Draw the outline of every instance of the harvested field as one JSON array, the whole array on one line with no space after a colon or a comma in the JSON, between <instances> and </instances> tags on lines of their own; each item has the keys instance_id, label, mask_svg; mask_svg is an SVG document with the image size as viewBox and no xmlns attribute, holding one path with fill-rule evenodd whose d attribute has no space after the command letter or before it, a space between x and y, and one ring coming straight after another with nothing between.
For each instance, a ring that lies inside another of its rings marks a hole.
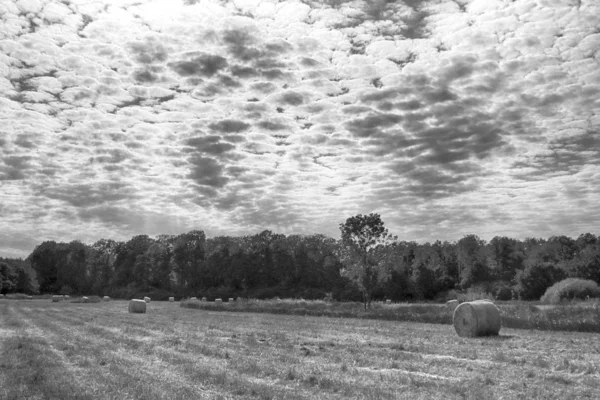
<instances>
[{"instance_id":1,"label":"harvested field","mask_svg":"<svg viewBox=\"0 0 600 400\"><path fill-rule=\"evenodd\" d=\"M128 314L128 301L114 301L89 304L62 302L0 300L0 399L25 398L80 399L392 399L537 398L541 399L600 398L600 348L597 334L502 329L498 338L459 338L451 325L406 322L210 311L182 308L171 302L153 302L148 314Z\"/></svg>"}]
</instances>

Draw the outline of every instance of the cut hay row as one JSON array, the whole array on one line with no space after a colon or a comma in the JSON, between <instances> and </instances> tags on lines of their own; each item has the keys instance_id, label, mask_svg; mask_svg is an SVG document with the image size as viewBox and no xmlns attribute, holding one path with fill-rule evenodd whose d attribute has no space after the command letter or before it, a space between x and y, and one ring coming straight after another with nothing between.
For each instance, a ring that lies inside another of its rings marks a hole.
<instances>
[{"instance_id":1,"label":"cut hay row","mask_svg":"<svg viewBox=\"0 0 600 400\"><path fill-rule=\"evenodd\" d=\"M478 301L466 302L458 305L454 311L453 318L453 323L456 333L461 337L497 336L501 328L501 317L498 308L490 300L476 300Z\"/></svg>"},{"instance_id":2,"label":"cut hay row","mask_svg":"<svg viewBox=\"0 0 600 400\"><path fill-rule=\"evenodd\" d=\"M145 300L136 299L132 299L129 303L128 308L128 312L131 313L146 313L147 303Z\"/></svg>"}]
</instances>

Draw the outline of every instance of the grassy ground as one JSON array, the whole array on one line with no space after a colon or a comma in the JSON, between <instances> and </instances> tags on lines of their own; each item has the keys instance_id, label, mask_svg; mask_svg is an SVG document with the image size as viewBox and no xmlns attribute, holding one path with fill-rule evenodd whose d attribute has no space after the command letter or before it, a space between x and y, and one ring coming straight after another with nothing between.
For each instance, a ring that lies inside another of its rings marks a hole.
<instances>
[{"instance_id":1,"label":"grassy ground","mask_svg":"<svg viewBox=\"0 0 600 400\"><path fill-rule=\"evenodd\" d=\"M457 337L451 325L391 321L210 311L180 308L178 303L151 302L147 314L128 314L125 300L89 304L53 303L49 300L0 300L0 399L375 399L533 399L600 398L600 347L597 334L504 329L498 338L465 339Z\"/></svg>"}]
</instances>

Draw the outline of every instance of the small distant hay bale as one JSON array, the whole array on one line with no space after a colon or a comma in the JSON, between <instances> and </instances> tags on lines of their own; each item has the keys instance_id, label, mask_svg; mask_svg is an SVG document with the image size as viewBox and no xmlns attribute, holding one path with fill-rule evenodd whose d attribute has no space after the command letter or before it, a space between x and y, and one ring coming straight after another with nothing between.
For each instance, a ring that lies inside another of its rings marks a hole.
<instances>
[{"instance_id":1,"label":"small distant hay bale","mask_svg":"<svg viewBox=\"0 0 600 400\"><path fill-rule=\"evenodd\" d=\"M229 297L228 302L234 302L235 301L234 298L230 298Z\"/></svg>"},{"instance_id":2,"label":"small distant hay bale","mask_svg":"<svg viewBox=\"0 0 600 400\"><path fill-rule=\"evenodd\" d=\"M195 297L191 297L190 300L196 301L198 299Z\"/></svg>"},{"instance_id":3,"label":"small distant hay bale","mask_svg":"<svg viewBox=\"0 0 600 400\"><path fill-rule=\"evenodd\" d=\"M145 300L136 299L132 299L129 303L128 310L129 313L146 313L146 306L147 304Z\"/></svg>"},{"instance_id":4,"label":"small distant hay bale","mask_svg":"<svg viewBox=\"0 0 600 400\"><path fill-rule=\"evenodd\" d=\"M146 303L150 303L151 301L152 300L148 297L144 297L144 299L143 299Z\"/></svg>"},{"instance_id":5,"label":"small distant hay bale","mask_svg":"<svg viewBox=\"0 0 600 400\"><path fill-rule=\"evenodd\" d=\"M175 301L174 297L169 297L169 302L174 302Z\"/></svg>"},{"instance_id":6,"label":"small distant hay bale","mask_svg":"<svg viewBox=\"0 0 600 400\"><path fill-rule=\"evenodd\" d=\"M390 304L393 302L389 299L387 299L386 302L386 304Z\"/></svg>"},{"instance_id":7,"label":"small distant hay bale","mask_svg":"<svg viewBox=\"0 0 600 400\"><path fill-rule=\"evenodd\" d=\"M460 337L469 337L492 336L498 335L501 328L501 318L499 310L491 301L477 300L478 301L465 302L457 306L453 315L453 323L455 330Z\"/></svg>"},{"instance_id":8,"label":"small distant hay bale","mask_svg":"<svg viewBox=\"0 0 600 400\"><path fill-rule=\"evenodd\" d=\"M446 307L452 312L454 311L459 304L459 301L455 299L454 300L450 300L446 302Z\"/></svg>"},{"instance_id":9,"label":"small distant hay bale","mask_svg":"<svg viewBox=\"0 0 600 400\"><path fill-rule=\"evenodd\" d=\"M70 299L70 296L69 295L65 295L64 298L64 299L68 299L66 300Z\"/></svg>"},{"instance_id":10,"label":"small distant hay bale","mask_svg":"<svg viewBox=\"0 0 600 400\"><path fill-rule=\"evenodd\" d=\"M111 300L109 296L104 296L103 299L103 301L108 302Z\"/></svg>"},{"instance_id":11,"label":"small distant hay bale","mask_svg":"<svg viewBox=\"0 0 600 400\"><path fill-rule=\"evenodd\" d=\"M215 303L220 304L222 304L222 300L221 298L217 298L216 300L215 298Z\"/></svg>"},{"instance_id":12,"label":"small distant hay bale","mask_svg":"<svg viewBox=\"0 0 600 400\"><path fill-rule=\"evenodd\" d=\"M53 295L52 298L52 302L58 302L60 301L60 297L55 295Z\"/></svg>"},{"instance_id":13,"label":"small distant hay bale","mask_svg":"<svg viewBox=\"0 0 600 400\"><path fill-rule=\"evenodd\" d=\"M207 300L207 298L206 297L202 297L201 301L206 302Z\"/></svg>"},{"instance_id":14,"label":"small distant hay bale","mask_svg":"<svg viewBox=\"0 0 600 400\"><path fill-rule=\"evenodd\" d=\"M0 298L4 298L4 295L2 294L0 294Z\"/></svg>"},{"instance_id":15,"label":"small distant hay bale","mask_svg":"<svg viewBox=\"0 0 600 400\"><path fill-rule=\"evenodd\" d=\"M83 297L82 298L82 302L85 303L89 302L89 298L85 296Z\"/></svg>"}]
</instances>

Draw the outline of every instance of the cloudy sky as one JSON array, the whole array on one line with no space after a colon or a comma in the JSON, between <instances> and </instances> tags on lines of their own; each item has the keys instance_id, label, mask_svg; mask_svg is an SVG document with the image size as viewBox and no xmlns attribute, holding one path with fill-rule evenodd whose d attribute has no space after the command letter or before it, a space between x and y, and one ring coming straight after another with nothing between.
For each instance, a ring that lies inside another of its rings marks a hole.
<instances>
[{"instance_id":1,"label":"cloudy sky","mask_svg":"<svg viewBox=\"0 0 600 400\"><path fill-rule=\"evenodd\" d=\"M408 241L457 240L471 232L487 240L499 234L517 238L600 233L600 8L599 0L354 0L220 0L1 0L0 11L0 256L26 256L43 240L95 242L99 238L127 239L136 234L176 234L199 228L211 236L252 234L268 229L281 233L322 233L339 238L338 225L353 214L378 212L391 232Z\"/></svg>"}]
</instances>

